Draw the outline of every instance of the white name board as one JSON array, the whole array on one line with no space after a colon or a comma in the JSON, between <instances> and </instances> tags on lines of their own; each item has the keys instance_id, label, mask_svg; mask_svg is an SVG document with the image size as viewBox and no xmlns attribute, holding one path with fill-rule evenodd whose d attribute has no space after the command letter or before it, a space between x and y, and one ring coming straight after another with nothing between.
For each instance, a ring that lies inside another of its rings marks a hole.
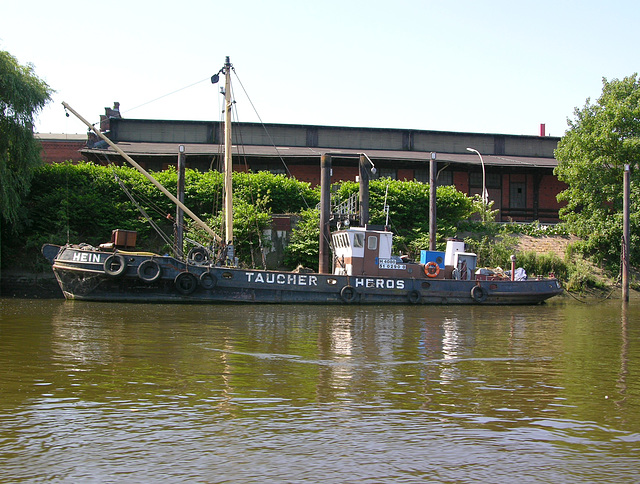
<instances>
[{"instance_id":1,"label":"white name board","mask_svg":"<svg viewBox=\"0 0 640 484\"><path fill-rule=\"evenodd\" d=\"M404 264L399 264L394 260L396 259L384 259L380 258L378 262L379 269L389 269L406 270L406 265Z\"/></svg>"}]
</instances>

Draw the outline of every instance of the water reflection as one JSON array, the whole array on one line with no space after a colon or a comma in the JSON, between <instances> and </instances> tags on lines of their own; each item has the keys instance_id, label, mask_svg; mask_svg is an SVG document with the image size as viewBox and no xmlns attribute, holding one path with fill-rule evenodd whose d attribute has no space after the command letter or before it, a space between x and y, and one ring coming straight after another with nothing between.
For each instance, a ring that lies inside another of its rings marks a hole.
<instances>
[{"instance_id":1,"label":"water reflection","mask_svg":"<svg viewBox=\"0 0 640 484\"><path fill-rule=\"evenodd\" d=\"M331 482L357 481L414 480L468 481L483 476L491 481L516 475L526 480L591 481L615 476L617 480L634 479L640 453L640 382L630 376L640 370L638 305L607 304L594 307L564 304L519 308L441 308L122 305L0 300L0 373L3 383L0 395L0 452L9 458L0 473L0 481L53 478L113 480L110 471L116 465L125 475L156 480L185 480L185 474L164 465L168 460L180 461L190 481L292 481L318 478ZM606 465L609 475L599 472Z\"/></svg>"}]
</instances>

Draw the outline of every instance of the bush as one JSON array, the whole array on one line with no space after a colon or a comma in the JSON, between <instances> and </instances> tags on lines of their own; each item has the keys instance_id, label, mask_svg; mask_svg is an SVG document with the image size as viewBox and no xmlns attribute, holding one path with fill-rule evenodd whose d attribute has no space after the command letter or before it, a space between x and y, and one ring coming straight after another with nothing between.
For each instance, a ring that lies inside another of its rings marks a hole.
<instances>
[{"instance_id":1,"label":"bush","mask_svg":"<svg viewBox=\"0 0 640 484\"><path fill-rule=\"evenodd\" d=\"M533 251L525 251L517 255L517 266L524 268L528 275L537 275L548 276L551 272L559 279L563 281L567 280L569 269L565 261L556 254L551 252L543 253L537 253Z\"/></svg>"},{"instance_id":2,"label":"bush","mask_svg":"<svg viewBox=\"0 0 640 484\"><path fill-rule=\"evenodd\" d=\"M317 271L319 264L319 243L320 231L319 227L320 217L319 211L315 209L304 210L301 214L301 220L297 223L292 232L290 242L285 249L285 257L284 262L289 268L294 268L300 265L307 268L311 268Z\"/></svg>"}]
</instances>

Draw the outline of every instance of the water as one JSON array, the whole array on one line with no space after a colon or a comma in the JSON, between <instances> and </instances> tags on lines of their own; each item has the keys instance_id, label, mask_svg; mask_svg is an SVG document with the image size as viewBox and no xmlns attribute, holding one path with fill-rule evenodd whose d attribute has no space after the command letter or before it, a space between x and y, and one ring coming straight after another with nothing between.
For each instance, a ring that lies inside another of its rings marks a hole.
<instances>
[{"instance_id":1,"label":"water","mask_svg":"<svg viewBox=\"0 0 640 484\"><path fill-rule=\"evenodd\" d=\"M0 299L0 482L336 482L640 482L640 310L634 302L624 312L619 301L588 305L561 301L534 307L429 307L189 306L98 304L82 302Z\"/></svg>"}]
</instances>

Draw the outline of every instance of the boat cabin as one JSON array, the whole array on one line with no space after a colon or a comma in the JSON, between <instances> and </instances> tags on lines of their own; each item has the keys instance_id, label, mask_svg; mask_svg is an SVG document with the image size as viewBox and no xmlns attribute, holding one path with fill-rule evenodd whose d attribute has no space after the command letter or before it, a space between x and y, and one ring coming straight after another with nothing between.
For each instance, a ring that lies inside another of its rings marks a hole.
<instances>
[{"instance_id":1,"label":"boat cabin","mask_svg":"<svg viewBox=\"0 0 640 484\"><path fill-rule=\"evenodd\" d=\"M407 263L397 256L392 256L393 233L368 225L364 227L355 227L337 231L332 234L332 241L334 257L333 273L337 275L349 275L358 276L362 275L377 276L406 276L408 271Z\"/></svg>"}]
</instances>

